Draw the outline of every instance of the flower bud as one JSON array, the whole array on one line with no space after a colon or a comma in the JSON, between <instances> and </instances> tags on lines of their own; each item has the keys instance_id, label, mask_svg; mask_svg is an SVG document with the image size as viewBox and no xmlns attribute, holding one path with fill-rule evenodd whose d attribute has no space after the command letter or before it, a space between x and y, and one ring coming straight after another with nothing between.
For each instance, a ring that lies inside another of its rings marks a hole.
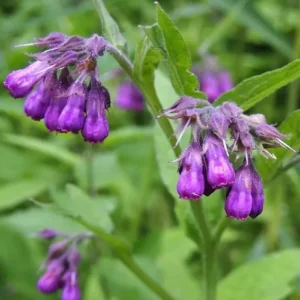
<instances>
[{"instance_id":1,"label":"flower bud","mask_svg":"<svg viewBox=\"0 0 300 300\"><path fill-rule=\"evenodd\" d=\"M255 134L262 139L267 140L283 139L286 138L286 135L280 133L274 126L267 124L259 124L255 129Z\"/></svg>"},{"instance_id":2,"label":"flower bud","mask_svg":"<svg viewBox=\"0 0 300 300\"><path fill-rule=\"evenodd\" d=\"M35 42L34 41L34 45L39 46L48 47L50 48L55 47L62 43L66 38L67 37L63 34L59 32L53 32L48 35L44 37L40 38L37 38Z\"/></svg>"},{"instance_id":3,"label":"flower bud","mask_svg":"<svg viewBox=\"0 0 300 300\"><path fill-rule=\"evenodd\" d=\"M225 150L221 141L215 136L211 133L208 132L204 142L204 149L207 166L207 180L210 185L214 188L220 188L232 185L234 181L235 175L232 165L229 160Z\"/></svg>"},{"instance_id":4,"label":"flower bud","mask_svg":"<svg viewBox=\"0 0 300 300\"><path fill-rule=\"evenodd\" d=\"M84 85L79 83L75 83L71 86L67 102L67 103L63 109L59 117L58 122L58 128L63 132L71 132L76 133L82 129L84 122L84 111L85 107L86 89Z\"/></svg>"},{"instance_id":5,"label":"flower bud","mask_svg":"<svg viewBox=\"0 0 300 300\"><path fill-rule=\"evenodd\" d=\"M45 62L37 61L25 68L11 72L6 78L3 84L4 88L8 90L11 96L15 98L22 98L28 95L32 90L37 82L41 80L46 74L50 70L48 69L49 65Z\"/></svg>"},{"instance_id":6,"label":"flower bud","mask_svg":"<svg viewBox=\"0 0 300 300\"><path fill-rule=\"evenodd\" d=\"M232 186L229 191L225 204L225 210L228 217L242 220L246 218L250 215L252 207L253 200L252 199L252 179L251 168L249 164L247 165L245 161L241 167L237 170L235 176L235 180Z\"/></svg>"},{"instance_id":7,"label":"flower bud","mask_svg":"<svg viewBox=\"0 0 300 300\"><path fill-rule=\"evenodd\" d=\"M200 76L200 90L204 92L207 96L208 101L211 103L213 103L220 95L221 94L219 86L219 82L217 74L214 72L208 71L204 71Z\"/></svg>"},{"instance_id":8,"label":"flower bud","mask_svg":"<svg viewBox=\"0 0 300 300\"><path fill-rule=\"evenodd\" d=\"M69 241L67 240L63 240L61 241L56 242L52 244L51 244L48 250L48 261L50 261L59 257L63 255L66 251L68 247Z\"/></svg>"},{"instance_id":9,"label":"flower bud","mask_svg":"<svg viewBox=\"0 0 300 300\"><path fill-rule=\"evenodd\" d=\"M233 102L224 102L220 107L220 111L230 120L231 120L238 118L242 113L244 111Z\"/></svg>"},{"instance_id":10,"label":"flower bud","mask_svg":"<svg viewBox=\"0 0 300 300\"><path fill-rule=\"evenodd\" d=\"M217 109L211 113L211 115L208 126L209 126L209 129L221 139L225 139L226 137L226 133L229 126L229 121L227 117L218 109Z\"/></svg>"},{"instance_id":11,"label":"flower bud","mask_svg":"<svg viewBox=\"0 0 300 300\"><path fill-rule=\"evenodd\" d=\"M55 238L56 236L57 238L58 233L55 229L47 228L48 229L44 229L38 232L37 235L42 238L47 240L51 240Z\"/></svg>"},{"instance_id":12,"label":"flower bud","mask_svg":"<svg viewBox=\"0 0 300 300\"><path fill-rule=\"evenodd\" d=\"M143 96L139 90L132 82L128 81L123 83L122 83L118 86L117 90L116 101L116 106L120 107L122 109L136 111L140 111L144 109L144 103Z\"/></svg>"},{"instance_id":13,"label":"flower bud","mask_svg":"<svg viewBox=\"0 0 300 300\"><path fill-rule=\"evenodd\" d=\"M204 183L203 166L201 149L200 145L194 142L188 147L180 157L179 172L179 178L177 186L177 191L180 198L198 200L200 196L204 193Z\"/></svg>"},{"instance_id":14,"label":"flower bud","mask_svg":"<svg viewBox=\"0 0 300 300\"><path fill-rule=\"evenodd\" d=\"M79 287L77 281L77 273L73 272L67 272L65 276L66 277L65 282L65 284L62 291L61 299L64 300L80 300L81 298L80 288Z\"/></svg>"}]
</instances>

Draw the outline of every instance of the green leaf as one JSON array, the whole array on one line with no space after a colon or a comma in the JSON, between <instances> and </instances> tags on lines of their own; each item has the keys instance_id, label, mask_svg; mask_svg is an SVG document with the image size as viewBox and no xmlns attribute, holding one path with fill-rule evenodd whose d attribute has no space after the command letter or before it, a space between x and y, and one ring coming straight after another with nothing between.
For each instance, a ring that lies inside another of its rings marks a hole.
<instances>
[{"instance_id":1,"label":"green leaf","mask_svg":"<svg viewBox=\"0 0 300 300\"><path fill-rule=\"evenodd\" d=\"M102 289L100 281L99 272L99 271L101 267L100 265L97 266L92 268L92 269L85 283L84 295L83 299L88 300L96 300L94 299L101 300L105 300L106 298Z\"/></svg>"},{"instance_id":2,"label":"green leaf","mask_svg":"<svg viewBox=\"0 0 300 300\"><path fill-rule=\"evenodd\" d=\"M55 213L50 209L41 208L37 207L32 207L25 210L19 212L15 212L8 216L3 217L3 220L7 223L12 225L20 231L27 235L33 235L37 232L45 228L53 228L62 232L71 233L81 232L84 231L84 227L73 221L61 215Z\"/></svg>"},{"instance_id":3,"label":"green leaf","mask_svg":"<svg viewBox=\"0 0 300 300\"><path fill-rule=\"evenodd\" d=\"M34 197L38 195L47 189L51 183L51 182L40 179L33 178L35 179L30 179L26 180L18 181L3 185L0 186L0 210L10 209L18 205L32 197Z\"/></svg>"},{"instance_id":4,"label":"green leaf","mask_svg":"<svg viewBox=\"0 0 300 300\"><path fill-rule=\"evenodd\" d=\"M151 42L146 35L142 40L137 47L136 54L134 62L134 67L133 72L135 76L139 78L144 84L148 85L148 84L153 86L154 82L154 73L162 57L158 49L154 48Z\"/></svg>"},{"instance_id":5,"label":"green leaf","mask_svg":"<svg viewBox=\"0 0 300 300\"><path fill-rule=\"evenodd\" d=\"M164 38L164 44L167 56L168 63L168 67L171 80L173 86L178 95L187 95L192 96L198 98L206 98L205 94L199 91L199 84L198 80L195 75L191 71L192 63L189 51L181 34L175 26L172 21L160 6L156 2L156 8L158 25L161 31Z\"/></svg>"},{"instance_id":6,"label":"green leaf","mask_svg":"<svg viewBox=\"0 0 300 300\"><path fill-rule=\"evenodd\" d=\"M239 84L233 89L223 94L217 99L216 104L218 105L226 101L233 101L237 103L242 109L246 110L250 108L277 90L300 77L300 59L298 59L281 68L252 77L245 80Z\"/></svg>"},{"instance_id":7,"label":"green leaf","mask_svg":"<svg viewBox=\"0 0 300 300\"><path fill-rule=\"evenodd\" d=\"M261 35L263 41L267 41L277 49L280 53L289 58L293 57L293 50L291 42L284 36L279 32L275 31L273 27L262 17L254 7L250 0L249 0L244 9L237 15L237 19L240 23L245 25L249 28L254 30L257 33ZM212 6L220 9L227 13L232 11L232 7L236 4L236 0L211 0L207 2Z\"/></svg>"},{"instance_id":8,"label":"green leaf","mask_svg":"<svg viewBox=\"0 0 300 300\"><path fill-rule=\"evenodd\" d=\"M93 0L97 11L101 21L102 29L104 30L105 34L107 37L112 43L112 44L118 48L123 49L126 47L126 41L119 29L118 25L108 12L102 0Z\"/></svg>"},{"instance_id":9,"label":"green leaf","mask_svg":"<svg viewBox=\"0 0 300 300\"><path fill-rule=\"evenodd\" d=\"M80 161L80 157L64 148L58 146L53 143L42 140L35 138L25 136L9 134L4 134L2 141L7 143L18 146L38 152L47 156L51 157L71 166L75 165Z\"/></svg>"},{"instance_id":10,"label":"green leaf","mask_svg":"<svg viewBox=\"0 0 300 300\"><path fill-rule=\"evenodd\" d=\"M232 272L221 281L218 288L218 299L221 300L250 300L254 299L265 300L275 300L283 299L291 293L293 289L291 282L294 279L299 275L300 265L300 250L285 250L267 256L254 262L242 266Z\"/></svg>"},{"instance_id":11,"label":"green leaf","mask_svg":"<svg viewBox=\"0 0 300 300\"><path fill-rule=\"evenodd\" d=\"M100 229L105 232L111 232L113 229L113 224L111 219L109 215L110 211L108 211L105 203L95 199L91 200L87 194L86 194L80 189L74 185L68 184L66 187L67 193L53 192L53 199L58 209L64 214L68 216L72 217L76 219L81 219L88 224L95 227Z\"/></svg>"}]
</instances>

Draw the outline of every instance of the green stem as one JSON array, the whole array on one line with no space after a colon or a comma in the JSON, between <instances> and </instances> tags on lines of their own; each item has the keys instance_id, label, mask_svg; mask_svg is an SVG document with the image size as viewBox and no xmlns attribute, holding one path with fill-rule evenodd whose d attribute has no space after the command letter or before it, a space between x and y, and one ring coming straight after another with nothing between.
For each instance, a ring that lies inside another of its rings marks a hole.
<instances>
[{"instance_id":1,"label":"green stem","mask_svg":"<svg viewBox=\"0 0 300 300\"><path fill-rule=\"evenodd\" d=\"M155 294L161 298L159 299L168 300L174 300L174 298L169 294L155 281L147 274L143 271L141 267L137 264L131 256L123 253L118 253L118 255L120 259L127 268L133 272L140 280L154 292L157 293Z\"/></svg>"},{"instance_id":2,"label":"green stem","mask_svg":"<svg viewBox=\"0 0 300 300\"><path fill-rule=\"evenodd\" d=\"M290 84L288 90L288 100L287 111L289 115L292 112L296 109L298 105L298 101L299 81L297 80ZM297 10L298 20L296 28L295 38L294 53L293 58L295 59L299 58L300 54L300 7L298 7Z\"/></svg>"},{"instance_id":3,"label":"green stem","mask_svg":"<svg viewBox=\"0 0 300 300\"><path fill-rule=\"evenodd\" d=\"M87 185L87 189L90 196L90 197L94 197L95 196L94 177L94 171L93 164L94 156L93 149L93 145L87 143L86 150L86 167Z\"/></svg>"},{"instance_id":4,"label":"green stem","mask_svg":"<svg viewBox=\"0 0 300 300\"><path fill-rule=\"evenodd\" d=\"M230 224L231 220L231 219L226 216L222 219L221 220L217 225L213 235L213 238L215 246L217 246L220 240L223 233L229 224Z\"/></svg>"}]
</instances>

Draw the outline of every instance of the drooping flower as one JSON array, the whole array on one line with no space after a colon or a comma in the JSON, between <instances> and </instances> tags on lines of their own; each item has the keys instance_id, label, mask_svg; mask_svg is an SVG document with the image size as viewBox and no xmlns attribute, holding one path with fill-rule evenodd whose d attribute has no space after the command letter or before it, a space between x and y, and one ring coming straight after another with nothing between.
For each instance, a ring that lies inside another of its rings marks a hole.
<instances>
[{"instance_id":1,"label":"drooping flower","mask_svg":"<svg viewBox=\"0 0 300 300\"><path fill-rule=\"evenodd\" d=\"M234 181L235 175L234 170L230 162L227 154L224 148L222 141L213 134L211 132L207 132L206 139L205 137L203 149L204 150L207 168L207 180L209 184L210 184L212 188L220 188L232 185Z\"/></svg>"},{"instance_id":2,"label":"drooping flower","mask_svg":"<svg viewBox=\"0 0 300 300\"><path fill-rule=\"evenodd\" d=\"M243 220L249 216L251 212L252 206L252 183L251 168L249 164L245 161L241 166L236 172L235 177L235 181L230 189L226 199L225 205L225 209L227 216L231 218Z\"/></svg>"},{"instance_id":3,"label":"drooping flower","mask_svg":"<svg viewBox=\"0 0 300 300\"><path fill-rule=\"evenodd\" d=\"M132 82L128 81L127 81L120 84L117 89L116 95L116 99L115 104L120 108L126 110L139 111L143 110L145 105L144 102L143 96L139 90Z\"/></svg>"},{"instance_id":4,"label":"drooping flower","mask_svg":"<svg viewBox=\"0 0 300 300\"><path fill-rule=\"evenodd\" d=\"M230 75L228 71L226 70L222 70L218 73L219 89L220 94L224 93L232 89L233 89L234 86Z\"/></svg>"},{"instance_id":5,"label":"drooping flower","mask_svg":"<svg viewBox=\"0 0 300 300\"><path fill-rule=\"evenodd\" d=\"M100 82L93 78L91 81L91 86L87 98L86 111L86 115L84 125L82 131L82 135L87 142L94 143L103 142L109 134L109 127L107 118L105 113L105 109L110 106L110 102L109 95L106 89L102 86Z\"/></svg>"},{"instance_id":6,"label":"drooping flower","mask_svg":"<svg viewBox=\"0 0 300 300\"><path fill-rule=\"evenodd\" d=\"M205 185L203 171L202 150L199 143L194 142L184 151L179 159L179 177L177 186L177 190L179 197L185 199L198 200L199 198L204 192Z\"/></svg>"}]
</instances>

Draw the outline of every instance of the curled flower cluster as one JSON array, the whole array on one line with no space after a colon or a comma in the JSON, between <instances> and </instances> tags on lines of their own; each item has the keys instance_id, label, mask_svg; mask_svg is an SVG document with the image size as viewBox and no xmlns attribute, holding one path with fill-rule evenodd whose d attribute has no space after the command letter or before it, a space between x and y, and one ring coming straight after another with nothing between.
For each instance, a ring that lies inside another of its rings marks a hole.
<instances>
[{"instance_id":1,"label":"curled flower cluster","mask_svg":"<svg viewBox=\"0 0 300 300\"><path fill-rule=\"evenodd\" d=\"M224 69L220 69L217 63L215 58L211 56L204 56L204 62L205 60L204 66L200 67L195 67L194 72L197 77L199 81L201 90L206 94L209 102L212 103L222 94L233 88L233 83L230 75L228 71Z\"/></svg>"},{"instance_id":2,"label":"curled flower cluster","mask_svg":"<svg viewBox=\"0 0 300 300\"><path fill-rule=\"evenodd\" d=\"M52 240L58 237L64 237L64 239L55 242L50 245L47 258L43 265L46 270L44 274L40 278L37 283L37 287L40 292L44 294L49 294L54 293L60 289L62 290L61 299L64 300L81 300L81 295L78 283L78 266L81 260L80 252L77 249L77 245L91 235L87 234L83 234L72 237L52 229L44 229L38 233L38 236L47 240Z\"/></svg>"},{"instance_id":3,"label":"curled flower cluster","mask_svg":"<svg viewBox=\"0 0 300 300\"><path fill-rule=\"evenodd\" d=\"M109 127L105 112L110 106L110 96L108 90L102 85L97 72L97 60L98 56L102 56L107 46L107 42L101 37L95 34L88 38L84 38L77 36L67 36L61 33L52 33L43 38L38 38L32 45L46 48L46 50L28 55L36 60L26 68L14 71L7 76L3 84L4 86L14 98L21 98L26 97L24 104L24 110L25 114L34 120L38 121L44 119L44 122L49 131L78 133L80 131L85 140L92 143L103 142L109 133Z\"/></svg>"},{"instance_id":4,"label":"curled flower cluster","mask_svg":"<svg viewBox=\"0 0 300 300\"><path fill-rule=\"evenodd\" d=\"M174 133L179 134L176 146L189 125L192 131L192 142L176 161L179 161L179 178L177 186L179 197L185 199L197 200L203 195L208 196L217 189L228 188L225 209L227 216L243 220L249 216L253 218L257 217L263 210L264 196L262 181L253 164L252 157L252 151L257 150L267 158L277 158L266 149L280 146L292 150L289 146L282 141L286 136L280 133L274 126L267 124L264 116L260 114L244 115L242 109L232 102L226 102L215 108L206 101L184 96L169 108L164 110L159 117L163 116L172 119L178 119L180 122ZM244 161L238 169L234 169L229 157L229 153L238 157L244 155Z\"/></svg>"}]
</instances>

